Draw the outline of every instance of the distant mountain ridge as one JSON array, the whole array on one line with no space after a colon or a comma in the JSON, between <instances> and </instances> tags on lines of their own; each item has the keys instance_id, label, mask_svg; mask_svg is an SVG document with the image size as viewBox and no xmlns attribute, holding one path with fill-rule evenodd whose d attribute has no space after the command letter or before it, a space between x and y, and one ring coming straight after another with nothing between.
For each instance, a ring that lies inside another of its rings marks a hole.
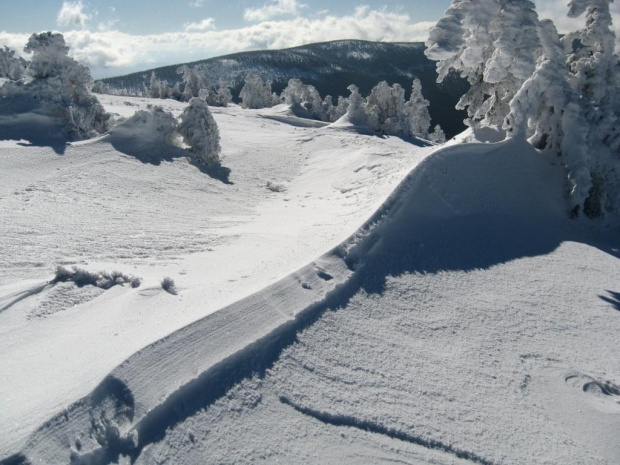
<instances>
[{"instance_id":1,"label":"distant mountain ridge","mask_svg":"<svg viewBox=\"0 0 620 465\"><path fill-rule=\"evenodd\" d=\"M267 50L243 52L187 63L191 67L200 65L207 78L215 84L221 78L231 83L233 96L237 99L246 73L253 73L272 81L274 91L280 93L290 78L300 78L304 83L314 85L321 95L348 96L347 86L355 83L366 96L377 83L384 80L391 84L399 82L409 92L414 78L419 78L422 83L424 96L431 102L430 111L434 124L440 124L449 137L462 131L465 114L454 109L458 99L467 90L467 83L454 75L441 85L436 83L435 63L424 56L424 43L391 43L354 40L342 40L330 42L312 44L281 50ZM100 80L110 86L137 91L143 90L148 83L153 70L159 79L164 79L173 84L181 80L176 71L183 64L178 64Z\"/></svg>"}]
</instances>

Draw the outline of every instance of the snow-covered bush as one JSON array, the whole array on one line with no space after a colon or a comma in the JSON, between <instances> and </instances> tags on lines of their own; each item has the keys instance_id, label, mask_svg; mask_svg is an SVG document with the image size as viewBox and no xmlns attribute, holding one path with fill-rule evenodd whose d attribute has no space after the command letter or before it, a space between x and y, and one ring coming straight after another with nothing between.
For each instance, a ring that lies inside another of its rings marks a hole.
<instances>
[{"instance_id":1,"label":"snow-covered bush","mask_svg":"<svg viewBox=\"0 0 620 465\"><path fill-rule=\"evenodd\" d=\"M21 80L24 76L27 63L22 57L15 57L15 51L5 46L4 48L0 48L0 78L7 78L13 80Z\"/></svg>"},{"instance_id":2,"label":"snow-covered bush","mask_svg":"<svg viewBox=\"0 0 620 465\"><path fill-rule=\"evenodd\" d=\"M290 79L281 96L285 103L293 108L298 107L305 109L309 113L312 118L319 120L328 121L329 106L327 109L327 114L324 108L324 102L316 88L311 85L305 85L300 79Z\"/></svg>"},{"instance_id":3,"label":"snow-covered bush","mask_svg":"<svg viewBox=\"0 0 620 465\"><path fill-rule=\"evenodd\" d=\"M181 116L181 122L178 127L178 132L182 136L185 143L189 146L195 162L206 165L217 166L221 163L219 157L220 151L220 138L217 125L210 111L206 102L200 98L193 98Z\"/></svg>"},{"instance_id":4,"label":"snow-covered bush","mask_svg":"<svg viewBox=\"0 0 620 465\"><path fill-rule=\"evenodd\" d=\"M178 125L177 120L172 113L166 111L160 106L153 106L149 105L146 110L137 110L134 115L113 129L112 133L123 136L133 136L153 142L163 144L173 144L175 136L175 132Z\"/></svg>"},{"instance_id":5,"label":"snow-covered bush","mask_svg":"<svg viewBox=\"0 0 620 465\"><path fill-rule=\"evenodd\" d=\"M264 82L261 77L253 74L248 74L245 78L245 82L240 94L243 109L257 109L271 107L275 104L270 81Z\"/></svg>"},{"instance_id":6,"label":"snow-covered bush","mask_svg":"<svg viewBox=\"0 0 620 465\"><path fill-rule=\"evenodd\" d=\"M81 140L101 134L109 129L111 117L103 108L91 91L94 84L89 70L68 56L69 48L65 43L62 34L47 32L31 36L24 50L28 53L32 53L32 58L28 65L26 72L30 79L27 83L22 81L3 87L3 97L26 97L35 102L42 109L62 118L65 124L65 133L71 140Z\"/></svg>"}]
</instances>

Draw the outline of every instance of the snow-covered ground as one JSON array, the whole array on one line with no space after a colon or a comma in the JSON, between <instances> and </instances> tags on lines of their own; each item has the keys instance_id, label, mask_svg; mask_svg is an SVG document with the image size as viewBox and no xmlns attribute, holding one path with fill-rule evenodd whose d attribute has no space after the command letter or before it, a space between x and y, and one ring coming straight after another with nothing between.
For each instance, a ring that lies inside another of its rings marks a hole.
<instances>
[{"instance_id":1,"label":"snow-covered ground","mask_svg":"<svg viewBox=\"0 0 620 465\"><path fill-rule=\"evenodd\" d=\"M0 142L2 170L0 222L4 239L0 254L0 364L4 381L0 383L0 424L7 426L0 435L0 450L4 454L35 427L93 389L107 373L139 349L204 316L261 289L296 270L351 235L380 204L413 166L432 150L397 139L360 136L355 132L319 127L303 127L305 121L289 116L283 107L259 113L234 107L214 111L222 136L222 162L231 174L213 177L186 162L183 151L108 136L60 149L9 140ZM144 279L140 288L116 287L106 291L90 285L79 288L71 282L45 287L58 265L75 265L94 271L120 271ZM126 117L156 101L100 96L107 109ZM161 290L160 281L169 275L180 289L176 297ZM185 104L165 100L164 108L180 114Z\"/></svg>"},{"instance_id":2,"label":"snow-covered ground","mask_svg":"<svg viewBox=\"0 0 620 465\"><path fill-rule=\"evenodd\" d=\"M0 226L5 238L0 255L0 458L18 452L34 463L306 463L620 463L620 261L618 230L567 219L560 170L527 145L514 142L424 147L403 140L359 134L345 127L310 127L281 108L246 112L235 107L214 112L222 135L223 165L231 170L228 179L201 172L175 152L109 136L68 147L61 156L48 147L21 147L13 141L1 142ZM139 289L117 286L107 290L68 283L46 285L58 264L77 264L89 270L116 270L144 279ZM129 117L145 100L103 97L105 107ZM161 290L160 281L168 275L176 281L177 296ZM178 113L183 104L164 103Z\"/></svg>"}]
</instances>

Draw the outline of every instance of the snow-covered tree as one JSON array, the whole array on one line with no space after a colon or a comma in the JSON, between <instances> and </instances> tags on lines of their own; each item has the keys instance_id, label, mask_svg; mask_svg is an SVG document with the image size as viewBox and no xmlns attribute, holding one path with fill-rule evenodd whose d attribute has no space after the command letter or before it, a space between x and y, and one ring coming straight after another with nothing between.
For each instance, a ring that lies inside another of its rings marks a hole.
<instances>
[{"instance_id":1,"label":"snow-covered tree","mask_svg":"<svg viewBox=\"0 0 620 465\"><path fill-rule=\"evenodd\" d=\"M408 136L426 138L428 137L431 124L431 118L428 109L430 102L423 97L422 92L422 86L419 79L414 79L412 87L412 92L409 100L404 105L404 112L403 125L404 135Z\"/></svg>"},{"instance_id":2,"label":"snow-covered tree","mask_svg":"<svg viewBox=\"0 0 620 465\"><path fill-rule=\"evenodd\" d=\"M470 82L471 88L459 101L457 109L467 109L471 124L481 121L486 125L500 126L509 109L509 103L525 80L531 76L541 49L537 34L538 20L534 4L529 0L454 0L444 16L430 32L426 53L429 58L437 61L438 82L442 82L452 68Z\"/></svg>"},{"instance_id":3,"label":"snow-covered tree","mask_svg":"<svg viewBox=\"0 0 620 465\"><path fill-rule=\"evenodd\" d=\"M347 99L347 111L348 117L350 122L354 124L363 124L367 121L367 117L365 111L365 100L362 95L361 95L357 86L352 84L347 88L350 92L350 95Z\"/></svg>"},{"instance_id":4,"label":"snow-covered tree","mask_svg":"<svg viewBox=\"0 0 620 465\"><path fill-rule=\"evenodd\" d=\"M366 100L365 108L368 119L368 124L371 129L375 131L379 131L385 134L400 135L404 135L403 121L404 117L405 97L405 91L398 83L391 86L385 81L382 81L370 91L372 92Z\"/></svg>"},{"instance_id":5,"label":"snow-covered tree","mask_svg":"<svg viewBox=\"0 0 620 465\"><path fill-rule=\"evenodd\" d=\"M15 51L5 46L4 48L0 48L0 78L7 78L13 80L18 80L23 78L27 64L27 63L22 57L15 57Z\"/></svg>"},{"instance_id":6,"label":"snow-covered tree","mask_svg":"<svg viewBox=\"0 0 620 465\"><path fill-rule=\"evenodd\" d=\"M154 98L161 98L162 95L161 82L157 77L154 71L153 70L150 77L149 86L149 97Z\"/></svg>"},{"instance_id":7,"label":"snow-covered tree","mask_svg":"<svg viewBox=\"0 0 620 465\"><path fill-rule=\"evenodd\" d=\"M486 63L482 80L489 85L488 89L490 96L481 107L479 116L483 116L485 123L500 128L504 119L510 110L510 102L522 85L533 73L536 66L537 58L542 54L542 48L539 36L539 20L533 3L529 0L502 0L500 8L491 22L490 29L491 37L495 39L493 43L493 53Z\"/></svg>"},{"instance_id":8,"label":"snow-covered tree","mask_svg":"<svg viewBox=\"0 0 620 465\"><path fill-rule=\"evenodd\" d=\"M611 148L613 152L620 156L620 122L614 108L615 104L614 100L620 89L618 85L618 58L614 52L616 39L609 7L612 0L572 0L569 5L569 17L578 17L586 13L586 23L583 29L565 36L564 42L569 51L568 64L572 73L575 77L574 82L575 87L586 103L586 118L590 124L594 139L600 140Z\"/></svg>"},{"instance_id":9,"label":"snow-covered tree","mask_svg":"<svg viewBox=\"0 0 620 465\"><path fill-rule=\"evenodd\" d=\"M245 78L245 83L240 93L240 97L242 102L242 107L246 109L258 109L274 106L274 97L271 88L271 81L264 82L261 77L250 73Z\"/></svg>"},{"instance_id":10,"label":"snow-covered tree","mask_svg":"<svg viewBox=\"0 0 620 465\"><path fill-rule=\"evenodd\" d=\"M327 115L324 111L323 106L324 102L316 88L310 85L305 85L300 79L290 79L287 88L284 89L281 96L286 104L292 107L299 107L305 109L309 113L311 117L320 120L326 120Z\"/></svg>"},{"instance_id":11,"label":"snow-covered tree","mask_svg":"<svg viewBox=\"0 0 620 465\"><path fill-rule=\"evenodd\" d=\"M111 118L91 91L94 84L89 70L68 56L69 48L65 43L62 34L48 32L39 34L34 34L30 37L24 51L33 55L26 72L32 80L28 82L19 81L2 92L7 97L22 95L34 97L40 106L54 115L61 117L65 123L65 133L71 140L79 140L98 135L108 130Z\"/></svg>"},{"instance_id":12,"label":"snow-covered tree","mask_svg":"<svg viewBox=\"0 0 620 465\"><path fill-rule=\"evenodd\" d=\"M497 0L454 0L443 16L430 31L427 41L425 54L432 60L437 61L438 82L442 83L452 69L456 71L463 77L467 79L471 87L458 104L459 109L467 108L470 119L477 120L482 119L479 110L490 93L489 86L483 79L486 63L493 53L492 46L493 40L489 33L492 19L496 16L499 6Z\"/></svg>"},{"instance_id":13,"label":"snow-covered tree","mask_svg":"<svg viewBox=\"0 0 620 465\"><path fill-rule=\"evenodd\" d=\"M230 89L230 84L222 79L220 79L217 86L216 95L216 106L223 107L227 107L232 101L232 95Z\"/></svg>"},{"instance_id":14,"label":"snow-covered tree","mask_svg":"<svg viewBox=\"0 0 620 465\"><path fill-rule=\"evenodd\" d=\"M183 98L188 101L194 97L198 97L201 89L210 89L211 85L200 70L196 67L191 68L186 65L184 65L177 69L177 74L180 74L184 83Z\"/></svg>"},{"instance_id":15,"label":"snow-covered tree","mask_svg":"<svg viewBox=\"0 0 620 465\"><path fill-rule=\"evenodd\" d=\"M526 138L538 149L560 155L567 170L572 213L576 216L584 206L592 186L587 123L584 118L579 97L569 83L568 71L565 65L563 51L558 33L551 21L542 21L538 29L544 51L538 62L535 72L523 85L509 105L511 109L504 126L511 138Z\"/></svg>"},{"instance_id":16,"label":"snow-covered tree","mask_svg":"<svg viewBox=\"0 0 620 465\"><path fill-rule=\"evenodd\" d=\"M220 138L218 128L206 102L200 98L193 98L181 116L181 122L178 127L178 132L182 136L185 143L190 146L190 152L192 152L194 161L200 164L213 166L217 166L221 163L219 158L220 150Z\"/></svg>"},{"instance_id":17,"label":"snow-covered tree","mask_svg":"<svg viewBox=\"0 0 620 465\"><path fill-rule=\"evenodd\" d=\"M329 121L334 122L344 116L348 111L349 104L349 100L342 96L338 97L337 105L332 108L329 114Z\"/></svg>"},{"instance_id":18,"label":"snow-covered tree","mask_svg":"<svg viewBox=\"0 0 620 465\"><path fill-rule=\"evenodd\" d=\"M429 138L432 142L439 144L442 144L446 142L446 136L443 130L440 126L441 125L436 125L432 133L430 133Z\"/></svg>"}]
</instances>

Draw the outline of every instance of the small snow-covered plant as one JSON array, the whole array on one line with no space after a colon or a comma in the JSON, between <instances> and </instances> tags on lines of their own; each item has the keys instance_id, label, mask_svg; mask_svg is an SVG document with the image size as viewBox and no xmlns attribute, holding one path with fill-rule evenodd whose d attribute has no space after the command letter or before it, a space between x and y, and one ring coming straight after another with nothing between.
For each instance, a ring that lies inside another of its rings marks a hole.
<instances>
[{"instance_id":1,"label":"small snow-covered plant","mask_svg":"<svg viewBox=\"0 0 620 465\"><path fill-rule=\"evenodd\" d=\"M91 91L94 84L89 69L81 65L76 61L68 56L69 47L65 43L62 34L47 32L31 36L24 50L28 53L32 53L32 58L26 71L32 80L11 88L11 94L29 96L36 100L40 106L49 110L55 115L59 115L65 120L65 132L70 139L79 140L95 136L108 130L110 125L111 117L103 108Z\"/></svg>"},{"instance_id":2,"label":"small snow-covered plant","mask_svg":"<svg viewBox=\"0 0 620 465\"><path fill-rule=\"evenodd\" d=\"M442 144L446 142L446 136L440 125L436 125L432 133L429 134L429 139L433 142L437 144Z\"/></svg>"},{"instance_id":3,"label":"small snow-covered plant","mask_svg":"<svg viewBox=\"0 0 620 465\"><path fill-rule=\"evenodd\" d=\"M220 138L217 125L210 111L206 102L200 98L193 98L181 116L181 122L178 127L178 132L182 136L185 143L189 146L195 162L206 165L215 166L219 166L220 162L219 155L221 151L220 144Z\"/></svg>"},{"instance_id":4,"label":"small snow-covered plant","mask_svg":"<svg viewBox=\"0 0 620 465\"><path fill-rule=\"evenodd\" d=\"M178 292L175 283L173 279L169 277L164 277L162 281L161 282L161 286L163 290L175 296Z\"/></svg>"},{"instance_id":5,"label":"small snow-covered plant","mask_svg":"<svg viewBox=\"0 0 620 465\"><path fill-rule=\"evenodd\" d=\"M367 99L365 107L368 118L368 123L371 129L385 134L398 135L405 135L404 125L405 107L405 91L399 84L389 85L386 81L382 81L372 89L371 93Z\"/></svg>"},{"instance_id":6,"label":"small snow-covered plant","mask_svg":"<svg viewBox=\"0 0 620 465\"><path fill-rule=\"evenodd\" d=\"M272 92L270 81L264 82L261 77L250 73L245 78L245 83L240 93L243 109L257 109L270 107L274 105L274 96Z\"/></svg>"},{"instance_id":7,"label":"small snow-covered plant","mask_svg":"<svg viewBox=\"0 0 620 465\"><path fill-rule=\"evenodd\" d=\"M24 76L27 63L23 58L19 57L20 58L15 57L15 51L6 46L4 48L0 48L0 78L7 78L11 80L21 80Z\"/></svg>"},{"instance_id":8,"label":"small snow-covered plant","mask_svg":"<svg viewBox=\"0 0 620 465\"><path fill-rule=\"evenodd\" d=\"M140 135L154 142L169 144L173 143L178 122L172 113L166 111L160 106L148 105L146 110L137 110L132 117L128 119L120 125L113 129L113 132L129 131L134 134Z\"/></svg>"}]
</instances>

